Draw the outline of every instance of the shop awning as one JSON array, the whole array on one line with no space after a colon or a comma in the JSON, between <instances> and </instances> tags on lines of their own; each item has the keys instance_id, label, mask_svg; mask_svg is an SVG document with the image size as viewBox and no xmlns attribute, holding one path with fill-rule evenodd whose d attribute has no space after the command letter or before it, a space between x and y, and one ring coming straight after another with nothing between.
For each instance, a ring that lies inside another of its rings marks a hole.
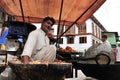
<instances>
[{"instance_id":1,"label":"shop awning","mask_svg":"<svg viewBox=\"0 0 120 80\"><path fill-rule=\"evenodd\" d=\"M22 7L23 9L25 22L36 23L40 23L44 17L49 16L55 18L56 22L58 23L60 19L60 14L61 16L61 20L60 24L69 25L71 25L75 20L78 25L80 25L81 24L93 14L105 1L106 0L63 0L63 3L62 0L21 0L22 3ZM20 4L20 0L0 0L0 6L10 15L15 17L17 21L23 21L21 10Z\"/></svg>"}]
</instances>

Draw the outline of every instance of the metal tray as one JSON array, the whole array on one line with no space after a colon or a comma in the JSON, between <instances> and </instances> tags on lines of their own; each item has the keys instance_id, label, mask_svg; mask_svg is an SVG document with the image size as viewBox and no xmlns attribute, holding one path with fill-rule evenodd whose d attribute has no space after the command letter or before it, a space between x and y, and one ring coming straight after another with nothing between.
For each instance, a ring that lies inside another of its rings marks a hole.
<instances>
[{"instance_id":1,"label":"metal tray","mask_svg":"<svg viewBox=\"0 0 120 80\"><path fill-rule=\"evenodd\" d=\"M103 65L91 64L78 63L74 63L73 66L73 68L77 69L75 70L80 70L78 69L82 70L83 73L87 76L93 77L99 80L120 80L120 63L116 64Z\"/></svg>"}]
</instances>

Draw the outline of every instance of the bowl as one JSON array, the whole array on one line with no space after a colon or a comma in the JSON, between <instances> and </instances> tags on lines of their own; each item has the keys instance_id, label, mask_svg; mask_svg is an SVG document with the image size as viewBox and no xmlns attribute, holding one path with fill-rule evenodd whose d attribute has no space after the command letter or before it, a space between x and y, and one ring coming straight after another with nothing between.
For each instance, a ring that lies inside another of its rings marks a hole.
<instances>
[{"instance_id":1,"label":"bowl","mask_svg":"<svg viewBox=\"0 0 120 80\"><path fill-rule=\"evenodd\" d=\"M70 76L72 73L72 64L70 63L60 63L62 64L58 63L49 63L45 64L47 63L33 64L24 64L20 63L8 62L9 66L10 66L17 77L18 79L23 80L64 80L64 79L68 73Z\"/></svg>"}]
</instances>

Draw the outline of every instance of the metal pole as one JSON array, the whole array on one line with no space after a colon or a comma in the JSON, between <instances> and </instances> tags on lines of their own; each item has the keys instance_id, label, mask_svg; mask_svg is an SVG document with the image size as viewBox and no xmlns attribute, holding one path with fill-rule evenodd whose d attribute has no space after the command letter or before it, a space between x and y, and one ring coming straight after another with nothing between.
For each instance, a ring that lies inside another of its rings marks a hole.
<instances>
[{"instance_id":1,"label":"metal pole","mask_svg":"<svg viewBox=\"0 0 120 80\"><path fill-rule=\"evenodd\" d=\"M63 0L62 0L61 4L60 13L58 26L57 33L57 39L58 37L60 27L60 23L62 14L63 4ZM58 39L57 42L58 44Z\"/></svg>"},{"instance_id":2,"label":"metal pole","mask_svg":"<svg viewBox=\"0 0 120 80\"><path fill-rule=\"evenodd\" d=\"M20 0L19 0L20 4L21 12L22 14L23 22L25 22L24 13L22 5L22 1Z\"/></svg>"}]
</instances>

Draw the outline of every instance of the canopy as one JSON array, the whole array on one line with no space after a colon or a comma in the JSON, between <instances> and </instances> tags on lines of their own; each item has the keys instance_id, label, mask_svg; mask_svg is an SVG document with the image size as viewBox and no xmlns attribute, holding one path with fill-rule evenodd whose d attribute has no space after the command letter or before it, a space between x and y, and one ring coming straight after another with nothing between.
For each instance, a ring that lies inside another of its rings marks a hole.
<instances>
[{"instance_id":1,"label":"canopy","mask_svg":"<svg viewBox=\"0 0 120 80\"><path fill-rule=\"evenodd\" d=\"M22 8L24 16L24 20L25 22L36 23L40 23L44 17L48 16L53 17L56 21L58 23L66 25L70 25L74 22L78 24L79 25L81 24L93 14L105 1L106 0L21 0ZM0 0L0 5L9 15L14 16L17 21L23 21L23 19L21 9L20 0Z\"/></svg>"}]
</instances>

